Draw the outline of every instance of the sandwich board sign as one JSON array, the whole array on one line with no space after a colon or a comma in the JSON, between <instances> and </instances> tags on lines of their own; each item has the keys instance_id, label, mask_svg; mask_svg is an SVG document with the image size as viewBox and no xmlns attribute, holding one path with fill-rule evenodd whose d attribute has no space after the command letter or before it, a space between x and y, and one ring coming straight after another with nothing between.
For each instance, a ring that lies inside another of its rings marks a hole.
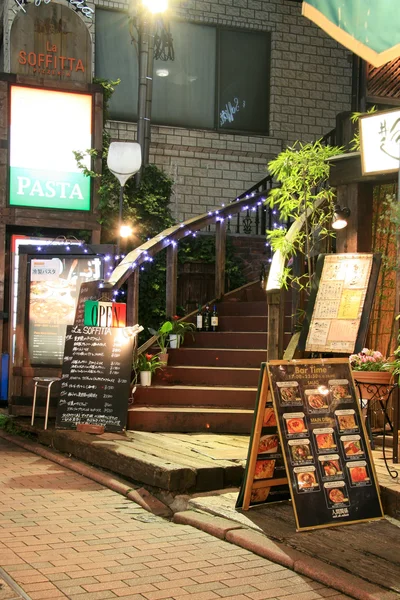
<instances>
[{"instance_id":1,"label":"sandwich board sign","mask_svg":"<svg viewBox=\"0 0 400 600\"><path fill-rule=\"evenodd\" d=\"M349 361L344 359L306 359L289 361L271 361L261 368L261 388L266 398L269 392L274 410L279 440L279 447L285 469L281 469L280 455L272 453L263 429L257 426L266 409L258 402L250 444L248 464L236 507L246 510L255 504L263 504L262 498L255 502L256 497L255 490L274 482L278 471L283 482L286 475L294 510L297 531L309 530L384 518L377 480L368 439L351 372ZM265 463L262 467L256 467L260 462Z\"/></svg>"}]
</instances>

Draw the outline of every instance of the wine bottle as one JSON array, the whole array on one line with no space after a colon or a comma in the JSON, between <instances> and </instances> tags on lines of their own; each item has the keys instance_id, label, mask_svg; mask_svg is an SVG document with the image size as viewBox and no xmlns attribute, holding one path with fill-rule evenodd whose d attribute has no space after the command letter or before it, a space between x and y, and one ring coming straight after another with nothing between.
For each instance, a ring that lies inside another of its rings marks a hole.
<instances>
[{"instance_id":1,"label":"wine bottle","mask_svg":"<svg viewBox=\"0 0 400 600\"><path fill-rule=\"evenodd\" d=\"M203 327L203 316L201 308L201 306L199 303L198 307L198 311L196 317L196 327L197 331L202 331Z\"/></svg>"},{"instance_id":2,"label":"wine bottle","mask_svg":"<svg viewBox=\"0 0 400 600\"><path fill-rule=\"evenodd\" d=\"M209 305L206 305L204 314L203 315L203 327L204 331L209 331L210 329L210 314Z\"/></svg>"},{"instance_id":3,"label":"wine bottle","mask_svg":"<svg viewBox=\"0 0 400 600\"><path fill-rule=\"evenodd\" d=\"M213 306L213 311L211 317L211 328L214 332L218 330L218 314L216 309L216 305Z\"/></svg>"}]
</instances>

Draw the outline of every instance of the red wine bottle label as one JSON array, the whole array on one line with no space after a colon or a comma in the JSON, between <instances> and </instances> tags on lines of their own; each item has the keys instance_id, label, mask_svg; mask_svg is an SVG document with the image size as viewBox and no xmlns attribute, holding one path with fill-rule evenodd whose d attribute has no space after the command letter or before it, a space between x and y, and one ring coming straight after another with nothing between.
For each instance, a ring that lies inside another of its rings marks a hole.
<instances>
[{"instance_id":1,"label":"red wine bottle label","mask_svg":"<svg viewBox=\"0 0 400 600\"><path fill-rule=\"evenodd\" d=\"M218 317L214 316L212 316L211 319L211 326L218 326Z\"/></svg>"},{"instance_id":2,"label":"red wine bottle label","mask_svg":"<svg viewBox=\"0 0 400 600\"><path fill-rule=\"evenodd\" d=\"M197 315L196 323L197 329L202 329L203 325L203 319L202 315Z\"/></svg>"}]
</instances>

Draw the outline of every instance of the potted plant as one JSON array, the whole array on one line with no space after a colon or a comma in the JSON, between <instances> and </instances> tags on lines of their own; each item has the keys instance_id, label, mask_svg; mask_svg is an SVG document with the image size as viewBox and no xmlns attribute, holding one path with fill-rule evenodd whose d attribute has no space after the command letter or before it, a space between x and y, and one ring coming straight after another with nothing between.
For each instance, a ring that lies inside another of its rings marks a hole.
<instances>
[{"instance_id":1,"label":"potted plant","mask_svg":"<svg viewBox=\"0 0 400 600\"><path fill-rule=\"evenodd\" d=\"M165 321L160 327L157 331L149 327L148 329L152 336L157 336L157 343L160 349L160 353L158 355L160 361L166 364L168 363L168 350L169 336L173 328L173 325L171 321Z\"/></svg>"},{"instance_id":2,"label":"potted plant","mask_svg":"<svg viewBox=\"0 0 400 600\"><path fill-rule=\"evenodd\" d=\"M134 365L136 380L139 374L140 384L143 386L150 386L151 384L152 374L158 369L164 366L166 364L162 361L161 361L158 354L153 355L153 354L142 353L137 356Z\"/></svg>"},{"instance_id":3,"label":"potted plant","mask_svg":"<svg viewBox=\"0 0 400 600\"><path fill-rule=\"evenodd\" d=\"M194 338L193 333L195 329L194 323L190 323L186 321L180 320L176 314L172 319L172 328L169 335L170 345L171 348L179 348L184 339L185 335L189 332L192 334L193 340Z\"/></svg>"}]
</instances>

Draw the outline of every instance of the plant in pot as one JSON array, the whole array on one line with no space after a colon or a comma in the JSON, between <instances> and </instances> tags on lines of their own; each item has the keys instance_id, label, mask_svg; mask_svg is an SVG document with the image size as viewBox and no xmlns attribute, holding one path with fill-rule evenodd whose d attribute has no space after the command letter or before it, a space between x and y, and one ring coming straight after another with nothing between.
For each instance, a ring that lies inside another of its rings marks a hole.
<instances>
[{"instance_id":1,"label":"plant in pot","mask_svg":"<svg viewBox=\"0 0 400 600\"><path fill-rule=\"evenodd\" d=\"M179 348L181 344L184 340L186 334L190 332L194 340L194 335L195 327L194 323L190 323L186 321L180 320L177 315L172 318L172 329L169 334L170 344L170 348Z\"/></svg>"},{"instance_id":2,"label":"plant in pot","mask_svg":"<svg viewBox=\"0 0 400 600\"><path fill-rule=\"evenodd\" d=\"M161 362L162 362L166 365L168 362L168 351L169 337L173 327L172 321L165 321L159 328L157 331L151 328L148 328L150 334L157 337L157 343L160 349L158 356Z\"/></svg>"},{"instance_id":3,"label":"plant in pot","mask_svg":"<svg viewBox=\"0 0 400 600\"><path fill-rule=\"evenodd\" d=\"M141 353L135 359L134 363L134 367L136 379L139 377L140 383L143 386L150 386L151 384L152 375L156 370L165 366L164 362L159 359L159 354L155 354Z\"/></svg>"}]
</instances>

